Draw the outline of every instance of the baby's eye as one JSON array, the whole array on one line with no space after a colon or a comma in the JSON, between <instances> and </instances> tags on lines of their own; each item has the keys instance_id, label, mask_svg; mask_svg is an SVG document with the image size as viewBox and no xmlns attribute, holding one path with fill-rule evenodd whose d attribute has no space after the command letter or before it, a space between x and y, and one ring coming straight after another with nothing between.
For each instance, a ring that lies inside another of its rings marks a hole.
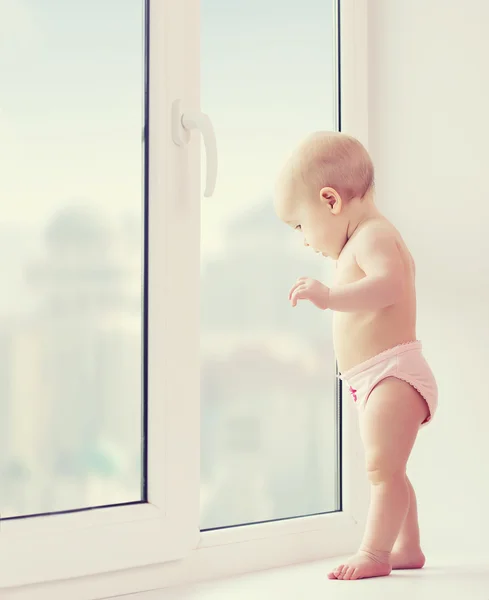
<instances>
[{"instance_id":1,"label":"baby's eye","mask_svg":"<svg viewBox=\"0 0 489 600\"><path fill-rule=\"evenodd\" d=\"M295 228L295 229L300 231L301 229L301 225L297 225Z\"/></svg>"}]
</instances>

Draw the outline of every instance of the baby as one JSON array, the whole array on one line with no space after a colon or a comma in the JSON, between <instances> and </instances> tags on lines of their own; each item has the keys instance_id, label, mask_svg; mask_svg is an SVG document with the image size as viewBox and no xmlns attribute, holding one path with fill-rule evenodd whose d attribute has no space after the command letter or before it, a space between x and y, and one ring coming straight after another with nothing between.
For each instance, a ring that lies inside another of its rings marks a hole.
<instances>
[{"instance_id":1,"label":"baby","mask_svg":"<svg viewBox=\"0 0 489 600\"><path fill-rule=\"evenodd\" d=\"M389 575L392 569L411 569L424 567L425 558L421 549L415 492L406 474L406 466L420 427L432 419L437 406L437 385L416 338L415 264L398 231L383 217L374 204L374 169L368 153L359 141L344 134L319 132L306 139L289 160L277 185L276 212L281 219L304 236L304 245L336 261L336 277L331 287L308 277L300 277L289 292L289 299L293 307L306 299L320 309L334 311L334 345L341 377L359 410L360 429L366 456L366 466L371 487L371 498L365 534L358 553L329 574L330 579L352 580Z\"/></svg>"}]
</instances>

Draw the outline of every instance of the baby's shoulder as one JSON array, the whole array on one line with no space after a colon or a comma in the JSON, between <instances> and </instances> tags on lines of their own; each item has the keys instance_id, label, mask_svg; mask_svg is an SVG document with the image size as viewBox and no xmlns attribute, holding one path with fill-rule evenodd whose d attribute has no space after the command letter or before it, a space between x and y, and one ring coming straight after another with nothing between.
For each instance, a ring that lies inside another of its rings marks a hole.
<instances>
[{"instance_id":1,"label":"baby's shoulder","mask_svg":"<svg viewBox=\"0 0 489 600\"><path fill-rule=\"evenodd\" d=\"M372 219L364 223L359 229L357 233L352 240L355 245L369 245L377 241L386 241L391 240L398 243L403 241L400 234L393 224L385 218L381 218L377 219Z\"/></svg>"},{"instance_id":2,"label":"baby's shoulder","mask_svg":"<svg viewBox=\"0 0 489 600\"><path fill-rule=\"evenodd\" d=\"M414 260L401 234L398 230L391 222L386 219L378 219L365 223L364 228L359 233L357 240L358 246L363 246L366 250L369 248L383 248L387 251L395 249L400 254L403 259L408 261L415 270L415 265Z\"/></svg>"}]
</instances>

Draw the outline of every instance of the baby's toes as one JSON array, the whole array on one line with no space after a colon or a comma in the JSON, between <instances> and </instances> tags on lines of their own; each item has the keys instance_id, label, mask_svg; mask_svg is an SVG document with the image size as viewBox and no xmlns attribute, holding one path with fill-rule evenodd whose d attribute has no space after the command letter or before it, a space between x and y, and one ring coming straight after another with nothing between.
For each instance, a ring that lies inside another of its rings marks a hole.
<instances>
[{"instance_id":1,"label":"baby's toes","mask_svg":"<svg viewBox=\"0 0 489 600\"><path fill-rule=\"evenodd\" d=\"M341 565L328 574L328 578L331 579L340 579L340 577L343 567L343 565Z\"/></svg>"},{"instance_id":2,"label":"baby's toes","mask_svg":"<svg viewBox=\"0 0 489 600\"><path fill-rule=\"evenodd\" d=\"M337 579L344 580L349 567L347 566L349 565L341 565L337 571L338 573Z\"/></svg>"},{"instance_id":3,"label":"baby's toes","mask_svg":"<svg viewBox=\"0 0 489 600\"><path fill-rule=\"evenodd\" d=\"M354 574L356 570L356 568L352 566L351 566L347 568L343 574L343 575L342 579L346 580L350 580L354 578Z\"/></svg>"}]
</instances>

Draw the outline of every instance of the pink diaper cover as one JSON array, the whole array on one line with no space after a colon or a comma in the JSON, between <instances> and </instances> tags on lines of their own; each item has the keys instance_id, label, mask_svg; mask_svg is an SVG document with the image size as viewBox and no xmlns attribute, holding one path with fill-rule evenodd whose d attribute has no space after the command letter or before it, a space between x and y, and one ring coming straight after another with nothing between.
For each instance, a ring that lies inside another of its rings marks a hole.
<instances>
[{"instance_id":1,"label":"pink diaper cover","mask_svg":"<svg viewBox=\"0 0 489 600\"><path fill-rule=\"evenodd\" d=\"M438 391L436 381L431 369L423 356L421 343L417 341L400 345L381 353L340 375L341 379L347 386L353 399L359 408L364 407L373 389L382 381L387 378L392 377L405 381L418 391L425 400L429 408L430 414L423 424L424 425L431 421L436 411L438 399Z\"/></svg>"}]
</instances>

